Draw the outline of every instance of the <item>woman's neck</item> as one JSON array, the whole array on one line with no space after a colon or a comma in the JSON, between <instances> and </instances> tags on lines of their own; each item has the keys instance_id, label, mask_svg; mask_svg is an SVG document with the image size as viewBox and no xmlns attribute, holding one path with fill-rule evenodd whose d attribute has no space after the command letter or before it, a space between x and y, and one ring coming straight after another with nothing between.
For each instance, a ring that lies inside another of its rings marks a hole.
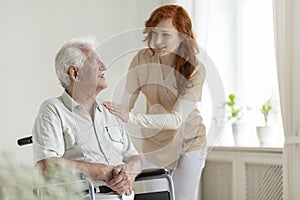
<instances>
[{"instance_id":1,"label":"woman's neck","mask_svg":"<svg viewBox=\"0 0 300 200\"><path fill-rule=\"evenodd\" d=\"M175 66L176 62L176 54L171 53L163 56L159 56L160 62L162 65L168 66L173 68Z\"/></svg>"}]
</instances>

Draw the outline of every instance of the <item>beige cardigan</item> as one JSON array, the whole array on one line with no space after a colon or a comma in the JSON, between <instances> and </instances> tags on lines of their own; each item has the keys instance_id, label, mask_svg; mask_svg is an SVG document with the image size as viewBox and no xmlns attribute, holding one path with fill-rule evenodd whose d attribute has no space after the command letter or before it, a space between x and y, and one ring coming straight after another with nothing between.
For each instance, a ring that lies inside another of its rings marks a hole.
<instances>
[{"instance_id":1,"label":"beige cardigan","mask_svg":"<svg viewBox=\"0 0 300 200\"><path fill-rule=\"evenodd\" d=\"M143 128L142 149L144 156L150 161L162 167L166 167L170 169L175 169L179 154L186 151L198 150L206 145L206 137L205 130L197 103L201 101L202 90L205 73L204 67L199 64L189 80L186 87L185 94L179 97L176 87L176 80L173 68L164 79L162 73L162 67L169 67L167 66L161 66L158 55L153 55L149 49L143 49L133 58L128 72L125 89L127 98L123 97L123 101L131 111L140 91L144 94L147 100L147 114L135 113L130 113L129 123L137 125Z\"/></svg>"}]
</instances>

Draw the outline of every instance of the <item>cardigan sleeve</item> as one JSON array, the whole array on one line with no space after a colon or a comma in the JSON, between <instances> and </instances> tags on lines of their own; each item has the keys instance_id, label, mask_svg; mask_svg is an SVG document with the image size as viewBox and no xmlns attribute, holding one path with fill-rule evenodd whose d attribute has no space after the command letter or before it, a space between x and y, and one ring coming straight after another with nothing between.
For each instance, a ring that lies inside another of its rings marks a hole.
<instances>
[{"instance_id":1,"label":"cardigan sleeve","mask_svg":"<svg viewBox=\"0 0 300 200\"><path fill-rule=\"evenodd\" d=\"M178 98L171 112L162 112L162 114L155 114L129 113L129 120L128 122L139 126L144 128L155 129L171 129L175 130L179 128L193 110L196 109L198 104L201 100L202 93L202 89L204 81L205 73L204 68L201 64L195 71L192 75L187 84L185 93Z\"/></svg>"}]
</instances>

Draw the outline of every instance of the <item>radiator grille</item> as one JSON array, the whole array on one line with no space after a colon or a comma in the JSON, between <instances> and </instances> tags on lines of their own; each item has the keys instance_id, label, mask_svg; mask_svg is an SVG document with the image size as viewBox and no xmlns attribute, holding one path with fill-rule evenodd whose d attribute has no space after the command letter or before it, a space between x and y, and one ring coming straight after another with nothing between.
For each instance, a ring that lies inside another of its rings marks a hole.
<instances>
[{"instance_id":1,"label":"radiator grille","mask_svg":"<svg viewBox=\"0 0 300 200\"><path fill-rule=\"evenodd\" d=\"M283 198L282 193L283 195L283 185L282 166L280 165L253 163L246 163L245 167L246 173L246 200L282 200Z\"/></svg>"},{"instance_id":2,"label":"radiator grille","mask_svg":"<svg viewBox=\"0 0 300 200\"><path fill-rule=\"evenodd\" d=\"M203 200L232 200L233 198L232 193L233 195L232 180L233 180L232 173L232 162L228 161L217 161L207 160L202 175L200 187L200 199Z\"/></svg>"}]
</instances>

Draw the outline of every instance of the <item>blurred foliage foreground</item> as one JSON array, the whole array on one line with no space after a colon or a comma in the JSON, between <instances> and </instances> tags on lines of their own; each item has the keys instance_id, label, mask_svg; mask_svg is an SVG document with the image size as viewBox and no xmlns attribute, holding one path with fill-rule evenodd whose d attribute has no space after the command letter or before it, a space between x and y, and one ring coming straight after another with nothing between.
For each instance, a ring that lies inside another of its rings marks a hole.
<instances>
[{"instance_id":1,"label":"blurred foliage foreground","mask_svg":"<svg viewBox=\"0 0 300 200\"><path fill-rule=\"evenodd\" d=\"M84 199L88 194L79 191L84 191L88 188L84 182L80 178L76 171L68 166L60 165L50 166L50 172L48 178L46 179L38 173L38 170L32 166L27 166L13 159L13 158L9 153L5 152L1 152L0 154L2 158L0 162L0 200L63 200L75 200Z\"/></svg>"}]
</instances>

